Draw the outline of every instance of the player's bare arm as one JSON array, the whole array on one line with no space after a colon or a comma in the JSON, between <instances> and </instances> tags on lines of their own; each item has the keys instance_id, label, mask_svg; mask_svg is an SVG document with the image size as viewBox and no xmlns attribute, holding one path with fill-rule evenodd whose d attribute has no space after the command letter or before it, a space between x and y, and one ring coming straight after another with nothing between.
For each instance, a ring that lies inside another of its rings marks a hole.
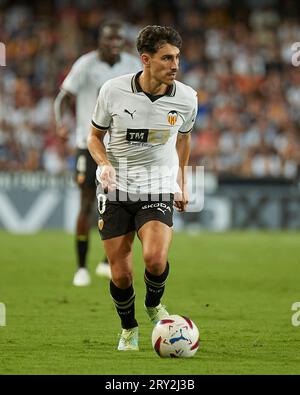
<instances>
[{"instance_id":1,"label":"player's bare arm","mask_svg":"<svg viewBox=\"0 0 300 395\"><path fill-rule=\"evenodd\" d=\"M87 143L89 151L91 155L97 164L102 167L102 169L99 182L100 181L104 190L107 191L113 191L116 187L116 171L107 158L106 153L106 149L104 143L104 137L107 131L106 130L98 129L93 126L91 126L90 132L87 139Z\"/></svg>"},{"instance_id":2,"label":"player's bare arm","mask_svg":"<svg viewBox=\"0 0 300 395\"><path fill-rule=\"evenodd\" d=\"M63 124L63 115L67 110L70 111L72 110L72 106L74 102L75 98L75 96L69 92L64 90L61 90L57 96L54 102L54 111L56 123L56 130L59 137L66 140L68 139L69 131L68 127L67 126Z\"/></svg>"},{"instance_id":3,"label":"player's bare arm","mask_svg":"<svg viewBox=\"0 0 300 395\"><path fill-rule=\"evenodd\" d=\"M185 211L188 204L187 180L186 177L186 168L188 164L190 153L191 137L191 133L178 133L177 138L176 147L178 155L179 160L179 164L178 183L182 191L181 197L175 194L174 205L179 212Z\"/></svg>"}]
</instances>

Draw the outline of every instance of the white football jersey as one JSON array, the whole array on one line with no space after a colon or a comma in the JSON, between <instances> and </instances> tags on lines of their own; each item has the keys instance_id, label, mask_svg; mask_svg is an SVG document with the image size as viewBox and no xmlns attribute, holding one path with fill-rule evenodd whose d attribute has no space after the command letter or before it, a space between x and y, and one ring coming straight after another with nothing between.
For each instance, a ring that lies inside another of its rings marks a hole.
<instances>
[{"instance_id":1,"label":"white football jersey","mask_svg":"<svg viewBox=\"0 0 300 395\"><path fill-rule=\"evenodd\" d=\"M139 71L142 67L139 59L133 55L123 52L120 57L120 61L111 66L107 63L102 61L99 57L98 51L95 50L80 57L74 64L72 68L62 84L61 88L66 91L76 96L76 146L83 149L87 148L87 138L90 128L90 121L101 86L108 80L126 74Z\"/></svg>"},{"instance_id":2,"label":"white football jersey","mask_svg":"<svg viewBox=\"0 0 300 395\"><path fill-rule=\"evenodd\" d=\"M198 107L197 94L192 88L180 82L176 81L170 86L166 94L154 97L143 92L138 82L139 73L119 77L106 82L101 88L92 119L92 125L98 129L107 130L110 136L107 148L107 157L116 170L117 176L117 189L134 194L155 193L174 193L178 188L176 181L178 166L178 157L176 147L177 133L187 133L192 129L196 116ZM97 173L98 181L102 169L98 166Z\"/></svg>"}]
</instances>

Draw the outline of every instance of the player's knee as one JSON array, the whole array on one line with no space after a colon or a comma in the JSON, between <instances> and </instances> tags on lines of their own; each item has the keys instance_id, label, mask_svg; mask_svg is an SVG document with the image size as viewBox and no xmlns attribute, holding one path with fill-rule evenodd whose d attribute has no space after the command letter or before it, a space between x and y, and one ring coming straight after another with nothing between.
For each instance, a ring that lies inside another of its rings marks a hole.
<instances>
[{"instance_id":1,"label":"player's knee","mask_svg":"<svg viewBox=\"0 0 300 395\"><path fill-rule=\"evenodd\" d=\"M164 270L167 260L167 255L162 251L156 250L148 252L144 253L144 260L147 270L151 273L155 275L160 275Z\"/></svg>"},{"instance_id":2,"label":"player's knee","mask_svg":"<svg viewBox=\"0 0 300 395\"><path fill-rule=\"evenodd\" d=\"M129 267L125 259L123 262L120 258L121 257L116 257L110 256L110 263L112 279L116 286L123 289L128 288L132 283L132 276L133 278L132 272Z\"/></svg>"},{"instance_id":3,"label":"player's knee","mask_svg":"<svg viewBox=\"0 0 300 395\"><path fill-rule=\"evenodd\" d=\"M124 289L128 288L132 283L132 273L128 272L120 272L114 273L112 270L112 280L115 285L119 288Z\"/></svg>"}]
</instances>

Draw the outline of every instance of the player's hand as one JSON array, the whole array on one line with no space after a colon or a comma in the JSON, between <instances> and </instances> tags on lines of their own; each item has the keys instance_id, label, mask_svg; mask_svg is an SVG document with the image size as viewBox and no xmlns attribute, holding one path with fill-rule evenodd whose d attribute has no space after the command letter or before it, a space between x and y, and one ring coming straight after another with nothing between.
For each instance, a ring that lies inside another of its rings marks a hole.
<instances>
[{"instance_id":1,"label":"player's hand","mask_svg":"<svg viewBox=\"0 0 300 395\"><path fill-rule=\"evenodd\" d=\"M68 140L69 135L69 131L67 127L64 125L60 125L62 126L58 126L56 130L57 134L61 139L65 141Z\"/></svg>"},{"instance_id":2,"label":"player's hand","mask_svg":"<svg viewBox=\"0 0 300 395\"><path fill-rule=\"evenodd\" d=\"M113 166L109 165L104 165L102 168L102 170L100 176L100 180L99 180L105 193L107 193L115 190L116 188L116 172Z\"/></svg>"},{"instance_id":3,"label":"player's hand","mask_svg":"<svg viewBox=\"0 0 300 395\"><path fill-rule=\"evenodd\" d=\"M186 211L186 208L189 202L188 194L186 190L184 189L180 192L176 192L174 196L174 206L178 212L182 212Z\"/></svg>"}]
</instances>

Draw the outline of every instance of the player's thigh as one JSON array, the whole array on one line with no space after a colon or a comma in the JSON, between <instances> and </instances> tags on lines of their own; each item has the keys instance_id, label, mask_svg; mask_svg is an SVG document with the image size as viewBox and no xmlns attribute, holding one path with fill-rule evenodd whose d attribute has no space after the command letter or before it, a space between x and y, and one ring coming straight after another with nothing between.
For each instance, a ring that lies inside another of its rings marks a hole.
<instances>
[{"instance_id":1,"label":"player's thigh","mask_svg":"<svg viewBox=\"0 0 300 395\"><path fill-rule=\"evenodd\" d=\"M160 195L156 201L141 202L138 210L135 216L135 224L139 238L140 238L143 246L143 253L146 264L150 256L151 260L161 261L167 255L170 245L172 237L173 213L173 195Z\"/></svg>"},{"instance_id":2,"label":"player's thigh","mask_svg":"<svg viewBox=\"0 0 300 395\"><path fill-rule=\"evenodd\" d=\"M164 223L156 220L151 221L147 222L139 229L138 234L142 244L143 257L147 268L152 272L155 272L158 276L164 271L165 267L168 257L168 253L172 239L172 228Z\"/></svg>"}]
</instances>

